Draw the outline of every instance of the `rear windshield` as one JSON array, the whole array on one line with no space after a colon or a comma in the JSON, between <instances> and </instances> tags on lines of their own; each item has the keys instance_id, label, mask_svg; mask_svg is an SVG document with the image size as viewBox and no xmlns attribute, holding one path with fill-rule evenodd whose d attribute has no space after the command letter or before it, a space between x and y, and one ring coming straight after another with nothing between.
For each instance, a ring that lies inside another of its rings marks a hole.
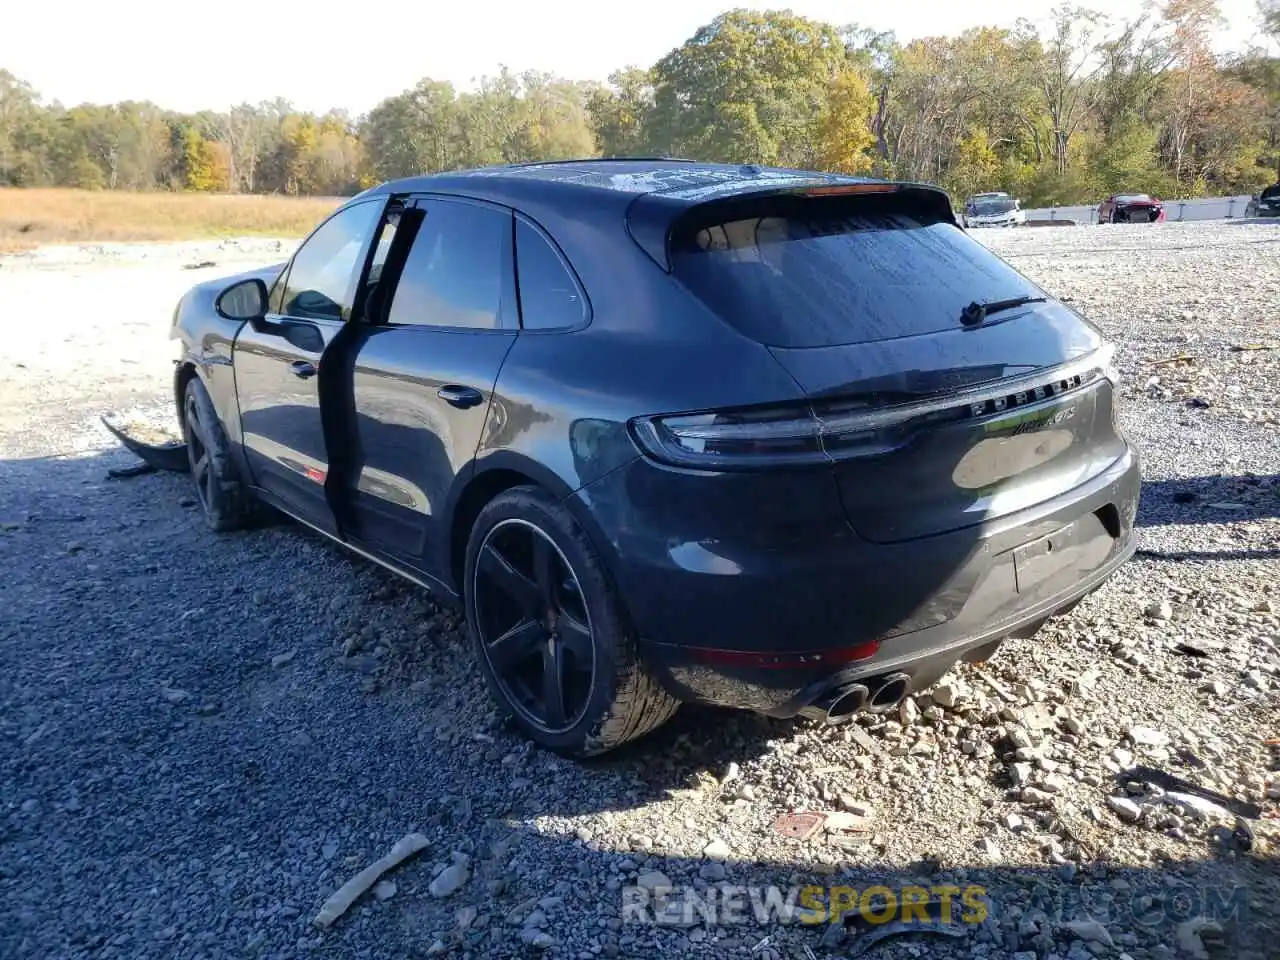
<instances>
[{"instance_id":1,"label":"rear windshield","mask_svg":"<svg viewBox=\"0 0 1280 960\"><path fill-rule=\"evenodd\" d=\"M1017 209L1017 203L1013 199L1005 198L978 200L973 202L972 207L975 214L981 216L1007 213Z\"/></svg>"},{"instance_id":2,"label":"rear windshield","mask_svg":"<svg viewBox=\"0 0 1280 960\"><path fill-rule=\"evenodd\" d=\"M763 200L713 216L695 210L695 221L676 226L671 239L672 272L705 304L744 335L769 346L800 348L871 342L959 328L961 312L968 304L1043 294L1015 270L938 213L886 197Z\"/></svg>"}]
</instances>

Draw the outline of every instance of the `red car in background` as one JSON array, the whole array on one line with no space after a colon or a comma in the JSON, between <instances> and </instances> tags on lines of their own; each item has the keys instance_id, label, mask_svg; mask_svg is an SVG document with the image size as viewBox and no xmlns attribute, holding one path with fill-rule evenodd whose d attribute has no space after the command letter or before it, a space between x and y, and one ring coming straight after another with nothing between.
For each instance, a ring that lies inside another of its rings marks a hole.
<instances>
[{"instance_id":1,"label":"red car in background","mask_svg":"<svg viewBox=\"0 0 1280 960\"><path fill-rule=\"evenodd\" d=\"M1098 209L1098 223L1149 223L1165 221L1165 214L1161 201L1146 194L1122 194L1110 196L1101 203Z\"/></svg>"}]
</instances>

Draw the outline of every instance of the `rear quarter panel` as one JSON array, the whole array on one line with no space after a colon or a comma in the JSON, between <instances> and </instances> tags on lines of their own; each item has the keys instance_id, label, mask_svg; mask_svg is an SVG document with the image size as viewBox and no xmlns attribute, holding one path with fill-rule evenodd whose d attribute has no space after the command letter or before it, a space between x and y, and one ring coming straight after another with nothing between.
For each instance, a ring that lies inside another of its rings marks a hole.
<instances>
[{"instance_id":1,"label":"rear quarter panel","mask_svg":"<svg viewBox=\"0 0 1280 960\"><path fill-rule=\"evenodd\" d=\"M522 330L504 364L495 390L488 425L476 455L480 471L525 460L539 464L554 477L558 494L567 495L639 455L627 431L627 421L638 416L799 399L804 394L765 348L744 338L709 311L629 239L620 216L602 223L586 218L547 219L538 221L561 247L583 284L590 313L583 328L563 331Z\"/></svg>"}]
</instances>

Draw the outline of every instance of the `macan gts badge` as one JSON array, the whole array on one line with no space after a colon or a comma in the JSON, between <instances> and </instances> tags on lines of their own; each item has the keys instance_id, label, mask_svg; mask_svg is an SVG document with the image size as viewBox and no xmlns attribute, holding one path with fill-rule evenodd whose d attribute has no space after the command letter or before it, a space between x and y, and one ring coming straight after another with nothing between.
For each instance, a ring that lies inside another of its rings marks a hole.
<instances>
[{"instance_id":1,"label":"macan gts badge","mask_svg":"<svg viewBox=\"0 0 1280 960\"><path fill-rule=\"evenodd\" d=\"M986 659L1006 637L1027 637L1101 585L1133 552L1139 460L1117 425L1113 349L1094 326L965 234L939 189L804 171L636 159L568 161L482 169L391 181L346 201L302 243L288 262L193 287L175 309L175 400L204 516L215 531L239 528L269 506L462 607L478 665L498 706L538 745L579 757L608 751L659 726L687 701L839 722L861 710L884 711L935 682L959 659Z\"/></svg>"}]
</instances>

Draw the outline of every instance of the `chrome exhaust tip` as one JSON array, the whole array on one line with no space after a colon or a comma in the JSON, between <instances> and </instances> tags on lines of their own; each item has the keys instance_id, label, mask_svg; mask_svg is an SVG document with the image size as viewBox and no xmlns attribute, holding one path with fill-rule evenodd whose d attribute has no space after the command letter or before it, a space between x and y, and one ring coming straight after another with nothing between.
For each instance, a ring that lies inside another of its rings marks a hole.
<instances>
[{"instance_id":1,"label":"chrome exhaust tip","mask_svg":"<svg viewBox=\"0 0 1280 960\"><path fill-rule=\"evenodd\" d=\"M855 684L837 691L837 695L827 708L826 719L827 724L839 724L849 720L864 708L870 695L868 688L860 684Z\"/></svg>"},{"instance_id":2,"label":"chrome exhaust tip","mask_svg":"<svg viewBox=\"0 0 1280 960\"><path fill-rule=\"evenodd\" d=\"M872 713L886 713L896 708L910 691L910 677L904 673L894 673L878 679L878 685L870 685L870 695L865 708Z\"/></svg>"},{"instance_id":3,"label":"chrome exhaust tip","mask_svg":"<svg viewBox=\"0 0 1280 960\"><path fill-rule=\"evenodd\" d=\"M845 722L864 707L870 694L867 687L859 683L840 686L824 693L799 711L799 714L816 721L833 725Z\"/></svg>"}]
</instances>

